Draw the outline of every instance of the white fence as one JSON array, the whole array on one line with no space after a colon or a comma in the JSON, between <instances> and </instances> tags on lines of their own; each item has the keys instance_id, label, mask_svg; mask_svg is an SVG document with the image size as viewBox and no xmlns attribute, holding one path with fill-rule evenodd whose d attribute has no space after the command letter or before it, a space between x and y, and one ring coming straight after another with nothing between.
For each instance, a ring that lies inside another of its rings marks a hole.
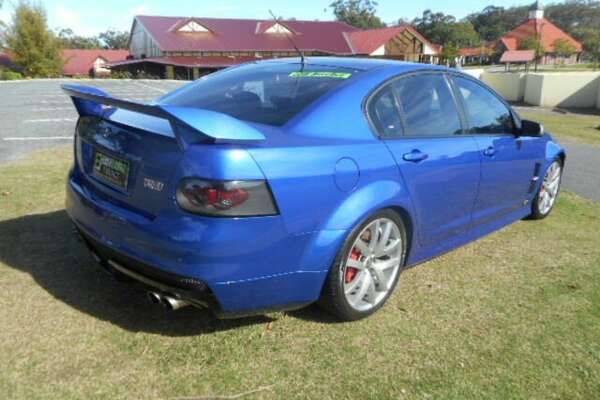
<instances>
[{"instance_id":1,"label":"white fence","mask_svg":"<svg viewBox=\"0 0 600 400\"><path fill-rule=\"evenodd\" d=\"M600 108L600 72L561 72L539 73L499 72L485 72L481 75L481 79L496 90L509 101L516 102L524 102L531 105L547 107Z\"/></svg>"}]
</instances>

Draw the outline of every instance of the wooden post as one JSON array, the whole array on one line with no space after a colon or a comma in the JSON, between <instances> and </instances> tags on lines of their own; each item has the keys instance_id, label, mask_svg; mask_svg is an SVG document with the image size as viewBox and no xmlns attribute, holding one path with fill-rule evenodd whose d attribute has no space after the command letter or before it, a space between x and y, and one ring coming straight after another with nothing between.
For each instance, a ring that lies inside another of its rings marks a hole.
<instances>
[{"instance_id":1,"label":"wooden post","mask_svg":"<svg viewBox=\"0 0 600 400\"><path fill-rule=\"evenodd\" d=\"M174 79L175 76L174 71L174 67L171 65L167 65L166 68L166 79Z\"/></svg>"}]
</instances>

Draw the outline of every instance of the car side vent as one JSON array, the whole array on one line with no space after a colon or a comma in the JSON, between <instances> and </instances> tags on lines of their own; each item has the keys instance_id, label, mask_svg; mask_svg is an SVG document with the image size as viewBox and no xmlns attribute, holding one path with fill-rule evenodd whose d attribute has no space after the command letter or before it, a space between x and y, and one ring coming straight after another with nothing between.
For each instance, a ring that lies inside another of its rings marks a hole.
<instances>
[{"instance_id":1,"label":"car side vent","mask_svg":"<svg viewBox=\"0 0 600 400\"><path fill-rule=\"evenodd\" d=\"M533 193L536 187L536 184L540 177L541 163L537 162L536 161L534 168L533 177L532 177L528 191L529 193Z\"/></svg>"}]
</instances>

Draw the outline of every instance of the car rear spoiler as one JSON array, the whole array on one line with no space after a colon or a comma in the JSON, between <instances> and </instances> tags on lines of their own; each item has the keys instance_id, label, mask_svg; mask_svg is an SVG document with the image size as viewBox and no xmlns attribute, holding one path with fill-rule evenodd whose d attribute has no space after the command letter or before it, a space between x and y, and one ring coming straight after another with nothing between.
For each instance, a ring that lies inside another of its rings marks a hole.
<instances>
[{"instance_id":1,"label":"car rear spoiler","mask_svg":"<svg viewBox=\"0 0 600 400\"><path fill-rule=\"evenodd\" d=\"M182 147L192 143L209 141L216 142L259 141L266 139L263 134L247 123L225 114L208 110L185 107L156 104L144 104L115 98L98 88L80 85L66 84L61 87L71 98L80 116L94 116L105 118L109 110L122 109L167 120L170 124L174 135Z\"/></svg>"}]
</instances>

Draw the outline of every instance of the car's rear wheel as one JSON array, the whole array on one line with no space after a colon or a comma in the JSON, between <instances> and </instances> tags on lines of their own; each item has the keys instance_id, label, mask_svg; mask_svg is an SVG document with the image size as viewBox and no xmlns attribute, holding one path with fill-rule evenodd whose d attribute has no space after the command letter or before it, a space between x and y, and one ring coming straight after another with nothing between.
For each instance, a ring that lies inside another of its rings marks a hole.
<instances>
[{"instance_id":1,"label":"car's rear wheel","mask_svg":"<svg viewBox=\"0 0 600 400\"><path fill-rule=\"evenodd\" d=\"M530 218L535 219L542 219L549 215L555 205L560 189L563 168L560 160L555 160L548 168L545 174L539 190L532 204L532 213Z\"/></svg>"},{"instance_id":2,"label":"car's rear wheel","mask_svg":"<svg viewBox=\"0 0 600 400\"><path fill-rule=\"evenodd\" d=\"M320 303L323 307L342 320L356 320L369 316L381 308L393 291L397 283L404 261L406 246L406 231L401 218L393 210L382 210L366 220L351 233L336 258L325 285Z\"/></svg>"}]
</instances>

